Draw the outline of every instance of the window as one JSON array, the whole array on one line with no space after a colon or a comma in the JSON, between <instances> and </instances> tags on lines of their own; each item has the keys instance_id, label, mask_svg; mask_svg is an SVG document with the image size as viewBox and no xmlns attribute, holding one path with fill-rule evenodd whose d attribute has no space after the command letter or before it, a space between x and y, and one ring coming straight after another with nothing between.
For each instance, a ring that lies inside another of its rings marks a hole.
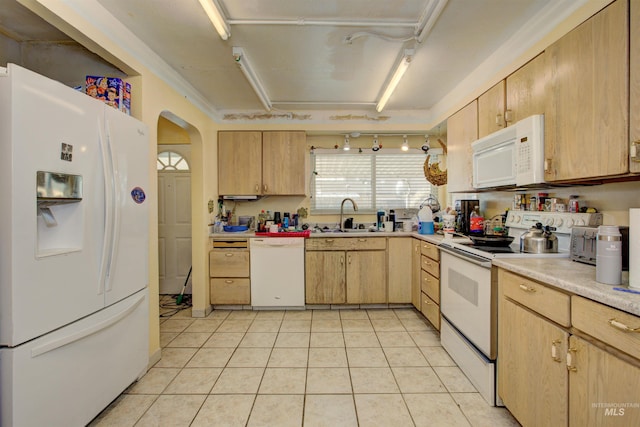
<instances>
[{"instance_id":1,"label":"window","mask_svg":"<svg viewBox=\"0 0 640 427\"><path fill-rule=\"evenodd\" d=\"M162 171L189 171L189 166L186 160L182 155L175 152L169 151L165 151L158 154L157 159L157 170Z\"/></svg>"},{"instance_id":2,"label":"window","mask_svg":"<svg viewBox=\"0 0 640 427\"><path fill-rule=\"evenodd\" d=\"M317 150L311 156L311 163L313 168L311 208L314 213L334 213L339 210L341 201L348 196L358 203L359 213L372 213L379 209L408 208L418 208L421 202L425 200L429 194L437 195L437 189L428 182L424 175L424 163L427 157L422 153L409 153L387 150L383 153L347 153L330 150ZM431 153L431 162L438 162L438 156Z\"/></svg>"}]
</instances>

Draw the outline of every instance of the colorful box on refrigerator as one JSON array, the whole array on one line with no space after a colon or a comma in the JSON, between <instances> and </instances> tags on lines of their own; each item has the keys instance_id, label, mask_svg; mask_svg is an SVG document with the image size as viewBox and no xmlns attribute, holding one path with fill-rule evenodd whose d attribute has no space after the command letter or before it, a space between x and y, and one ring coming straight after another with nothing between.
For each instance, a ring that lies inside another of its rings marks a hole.
<instances>
[{"instance_id":1,"label":"colorful box on refrigerator","mask_svg":"<svg viewBox=\"0 0 640 427\"><path fill-rule=\"evenodd\" d=\"M131 85L119 78L100 76L86 76L86 93L92 97L101 100L110 106L126 113L130 115Z\"/></svg>"}]
</instances>

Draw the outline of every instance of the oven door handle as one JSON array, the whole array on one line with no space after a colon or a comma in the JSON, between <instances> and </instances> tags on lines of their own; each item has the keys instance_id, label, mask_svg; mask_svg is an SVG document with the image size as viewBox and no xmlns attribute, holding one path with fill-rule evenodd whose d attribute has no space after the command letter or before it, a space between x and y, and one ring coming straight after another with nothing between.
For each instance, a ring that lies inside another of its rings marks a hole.
<instances>
[{"instance_id":1,"label":"oven door handle","mask_svg":"<svg viewBox=\"0 0 640 427\"><path fill-rule=\"evenodd\" d=\"M465 261L467 261L482 267L485 268L492 268L491 260L486 259L455 248L447 247L443 246L439 246L440 250L444 252L457 257Z\"/></svg>"}]
</instances>

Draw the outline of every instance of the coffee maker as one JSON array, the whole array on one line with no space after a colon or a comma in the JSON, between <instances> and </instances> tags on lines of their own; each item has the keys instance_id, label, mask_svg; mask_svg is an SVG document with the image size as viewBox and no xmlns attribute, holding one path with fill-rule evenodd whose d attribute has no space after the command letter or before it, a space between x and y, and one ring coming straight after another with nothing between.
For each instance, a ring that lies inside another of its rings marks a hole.
<instances>
[{"instance_id":1,"label":"coffee maker","mask_svg":"<svg viewBox=\"0 0 640 427\"><path fill-rule=\"evenodd\" d=\"M455 209L457 213L456 224L456 231L466 235L470 234L470 218L471 214L475 209L479 207L481 201L474 199L467 199L463 200L455 200Z\"/></svg>"}]
</instances>

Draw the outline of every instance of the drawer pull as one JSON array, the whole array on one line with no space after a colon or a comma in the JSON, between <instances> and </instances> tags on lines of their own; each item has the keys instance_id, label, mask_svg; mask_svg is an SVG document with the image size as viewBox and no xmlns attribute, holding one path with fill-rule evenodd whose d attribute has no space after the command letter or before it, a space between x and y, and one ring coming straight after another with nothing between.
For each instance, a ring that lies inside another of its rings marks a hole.
<instances>
[{"instance_id":1,"label":"drawer pull","mask_svg":"<svg viewBox=\"0 0 640 427\"><path fill-rule=\"evenodd\" d=\"M364 238L360 238L359 237L358 242L365 242L368 240Z\"/></svg>"},{"instance_id":2,"label":"drawer pull","mask_svg":"<svg viewBox=\"0 0 640 427\"><path fill-rule=\"evenodd\" d=\"M234 283L234 280L230 280L229 279L225 280L226 285L227 284L231 284Z\"/></svg>"},{"instance_id":3,"label":"drawer pull","mask_svg":"<svg viewBox=\"0 0 640 427\"><path fill-rule=\"evenodd\" d=\"M235 255L232 253L226 253L225 256L228 257L232 257Z\"/></svg>"},{"instance_id":4,"label":"drawer pull","mask_svg":"<svg viewBox=\"0 0 640 427\"><path fill-rule=\"evenodd\" d=\"M574 353L578 350L575 348L569 348L567 354L566 364L567 366L567 370L571 372L577 372L577 368L576 367L572 365L572 352Z\"/></svg>"},{"instance_id":5,"label":"drawer pull","mask_svg":"<svg viewBox=\"0 0 640 427\"><path fill-rule=\"evenodd\" d=\"M325 242L328 243L333 243L334 241L334 239L326 239Z\"/></svg>"},{"instance_id":6,"label":"drawer pull","mask_svg":"<svg viewBox=\"0 0 640 427\"><path fill-rule=\"evenodd\" d=\"M553 340L551 346L551 355L552 359L556 362L561 362L561 359L558 357L557 352L557 345L561 343L563 341L559 340Z\"/></svg>"},{"instance_id":7,"label":"drawer pull","mask_svg":"<svg viewBox=\"0 0 640 427\"><path fill-rule=\"evenodd\" d=\"M608 322L611 326L626 332L640 332L640 327L638 328L631 328L624 324L618 321L614 318L608 321Z\"/></svg>"},{"instance_id":8,"label":"drawer pull","mask_svg":"<svg viewBox=\"0 0 640 427\"><path fill-rule=\"evenodd\" d=\"M521 289L526 292L532 292L530 293L536 292L536 289L532 287L529 287L523 284L521 284L519 285L520 289Z\"/></svg>"},{"instance_id":9,"label":"drawer pull","mask_svg":"<svg viewBox=\"0 0 640 427\"><path fill-rule=\"evenodd\" d=\"M434 304L430 301L429 300L425 301L426 305L432 305Z\"/></svg>"}]
</instances>

